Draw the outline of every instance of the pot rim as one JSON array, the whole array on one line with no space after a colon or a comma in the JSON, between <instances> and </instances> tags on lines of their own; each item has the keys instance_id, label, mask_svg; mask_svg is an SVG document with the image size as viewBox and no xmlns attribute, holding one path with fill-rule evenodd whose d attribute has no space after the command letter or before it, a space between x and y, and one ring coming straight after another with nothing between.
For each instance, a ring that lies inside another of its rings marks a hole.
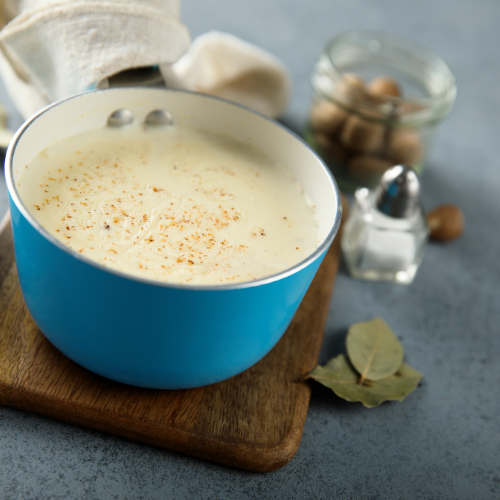
<instances>
[{"instance_id":1,"label":"pot rim","mask_svg":"<svg viewBox=\"0 0 500 500\"><path fill-rule=\"evenodd\" d=\"M305 268L320 256L332 243L338 231L342 215L342 206L340 192L334 177L322 160L310 146L297 134L280 123L243 105L219 97L182 89L173 89L165 88L147 89L148 91L173 92L196 95L207 99L221 101L233 106L239 107L264 119L283 129L304 145L319 162L328 175L337 199L336 212L334 223L326 237L316 250L303 260L293 266L278 273L251 281L232 284L212 285L199 285L179 284L140 277L106 267L101 264L86 257L65 246L39 224L26 207L18 194L13 177L13 160L17 146L24 133L34 121L52 109L74 99L77 99L85 95L134 89L145 91L144 87L136 86L132 87L119 87L107 89L85 91L57 101L40 110L27 120L17 131L10 142L5 159L5 173L8 192L19 211L36 231L47 240L61 250L78 260L105 272L130 280L153 286L193 291L224 291L245 289L267 284L283 279Z\"/></svg>"}]
</instances>

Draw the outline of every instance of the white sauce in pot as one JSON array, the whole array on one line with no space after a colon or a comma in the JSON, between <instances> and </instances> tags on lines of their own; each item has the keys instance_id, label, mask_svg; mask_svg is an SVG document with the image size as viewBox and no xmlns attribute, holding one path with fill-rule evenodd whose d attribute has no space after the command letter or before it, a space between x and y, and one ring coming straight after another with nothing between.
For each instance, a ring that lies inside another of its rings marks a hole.
<instances>
[{"instance_id":1,"label":"white sauce in pot","mask_svg":"<svg viewBox=\"0 0 500 500\"><path fill-rule=\"evenodd\" d=\"M278 273L302 261L319 246L319 230L313 207L301 187L281 166L254 148L227 137L198 129L180 126L148 128L136 125L122 129L105 128L84 133L49 146L34 158L20 175L17 187L19 195L34 217L47 231L70 248L103 265L136 276L180 284L225 284L249 281Z\"/></svg>"}]
</instances>

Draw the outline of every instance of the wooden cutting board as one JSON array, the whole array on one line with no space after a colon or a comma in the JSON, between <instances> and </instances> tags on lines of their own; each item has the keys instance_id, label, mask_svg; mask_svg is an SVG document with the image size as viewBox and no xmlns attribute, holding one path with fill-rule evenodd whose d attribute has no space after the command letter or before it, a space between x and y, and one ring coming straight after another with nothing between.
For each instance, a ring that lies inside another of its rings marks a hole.
<instances>
[{"instance_id":1,"label":"wooden cutting board","mask_svg":"<svg viewBox=\"0 0 500 500\"><path fill-rule=\"evenodd\" d=\"M72 362L49 343L32 320L21 295L16 272L10 223L7 217L0 226L0 404L6 405L179 452L247 470L263 472L275 470L289 462L298 448L303 430L311 391L308 382L295 382L316 366L339 260L338 237L334 242L290 326L278 344L264 359L243 373L224 382L201 388L186 390L149 390L120 384L98 376Z\"/></svg>"}]
</instances>

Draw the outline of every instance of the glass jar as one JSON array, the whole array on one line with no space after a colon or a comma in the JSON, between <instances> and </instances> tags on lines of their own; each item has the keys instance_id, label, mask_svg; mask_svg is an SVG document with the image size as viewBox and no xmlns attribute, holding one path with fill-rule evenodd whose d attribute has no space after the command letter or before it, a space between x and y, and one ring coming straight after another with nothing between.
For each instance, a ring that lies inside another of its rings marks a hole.
<instances>
[{"instance_id":1,"label":"glass jar","mask_svg":"<svg viewBox=\"0 0 500 500\"><path fill-rule=\"evenodd\" d=\"M355 31L342 34L332 39L318 59L312 76L313 98L308 126L305 132L305 139L320 155L332 171L342 191L352 192L360 186L373 187L388 168L397 164L409 165L420 175L437 126L451 110L456 94L455 78L449 66L433 51L413 41L397 35L373 31Z\"/></svg>"}]
</instances>

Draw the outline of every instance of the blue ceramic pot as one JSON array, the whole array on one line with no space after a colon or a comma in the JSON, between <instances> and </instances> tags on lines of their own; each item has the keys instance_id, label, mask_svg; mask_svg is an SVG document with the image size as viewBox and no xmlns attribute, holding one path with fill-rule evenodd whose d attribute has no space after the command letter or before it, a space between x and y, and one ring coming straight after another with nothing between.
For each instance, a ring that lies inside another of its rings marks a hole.
<instances>
[{"instance_id":1,"label":"blue ceramic pot","mask_svg":"<svg viewBox=\"0 0 500 500\"><path fill-rule=\"evenodd\" d=\"M247 109L223 100L189 92L160 89L124 88L84 93L56 103L46 108L25 123L12 141L7 154L5 170L8 184L17 268L22 292L31 315L48 340L73 361L98 374L120 382L148 388L173 389L190 388L219 382L245 370L265 356L279 340L291 321L337 231L341 216L340 196L335 181L316 154L302 141L279 124ZM292 268L273 276L247 283L215 286L174 285L127 275L104 267L67 248L44 230L32 216L19 196L15 187L18 174L33 157L50 143L91 129L104 126L109 115L119 108L128 108L139 122L153 109L167 109L177 122L223 133L251 144L288 167L315 204L323 241L312 255Z\"/></svg>"}]
</instances>

